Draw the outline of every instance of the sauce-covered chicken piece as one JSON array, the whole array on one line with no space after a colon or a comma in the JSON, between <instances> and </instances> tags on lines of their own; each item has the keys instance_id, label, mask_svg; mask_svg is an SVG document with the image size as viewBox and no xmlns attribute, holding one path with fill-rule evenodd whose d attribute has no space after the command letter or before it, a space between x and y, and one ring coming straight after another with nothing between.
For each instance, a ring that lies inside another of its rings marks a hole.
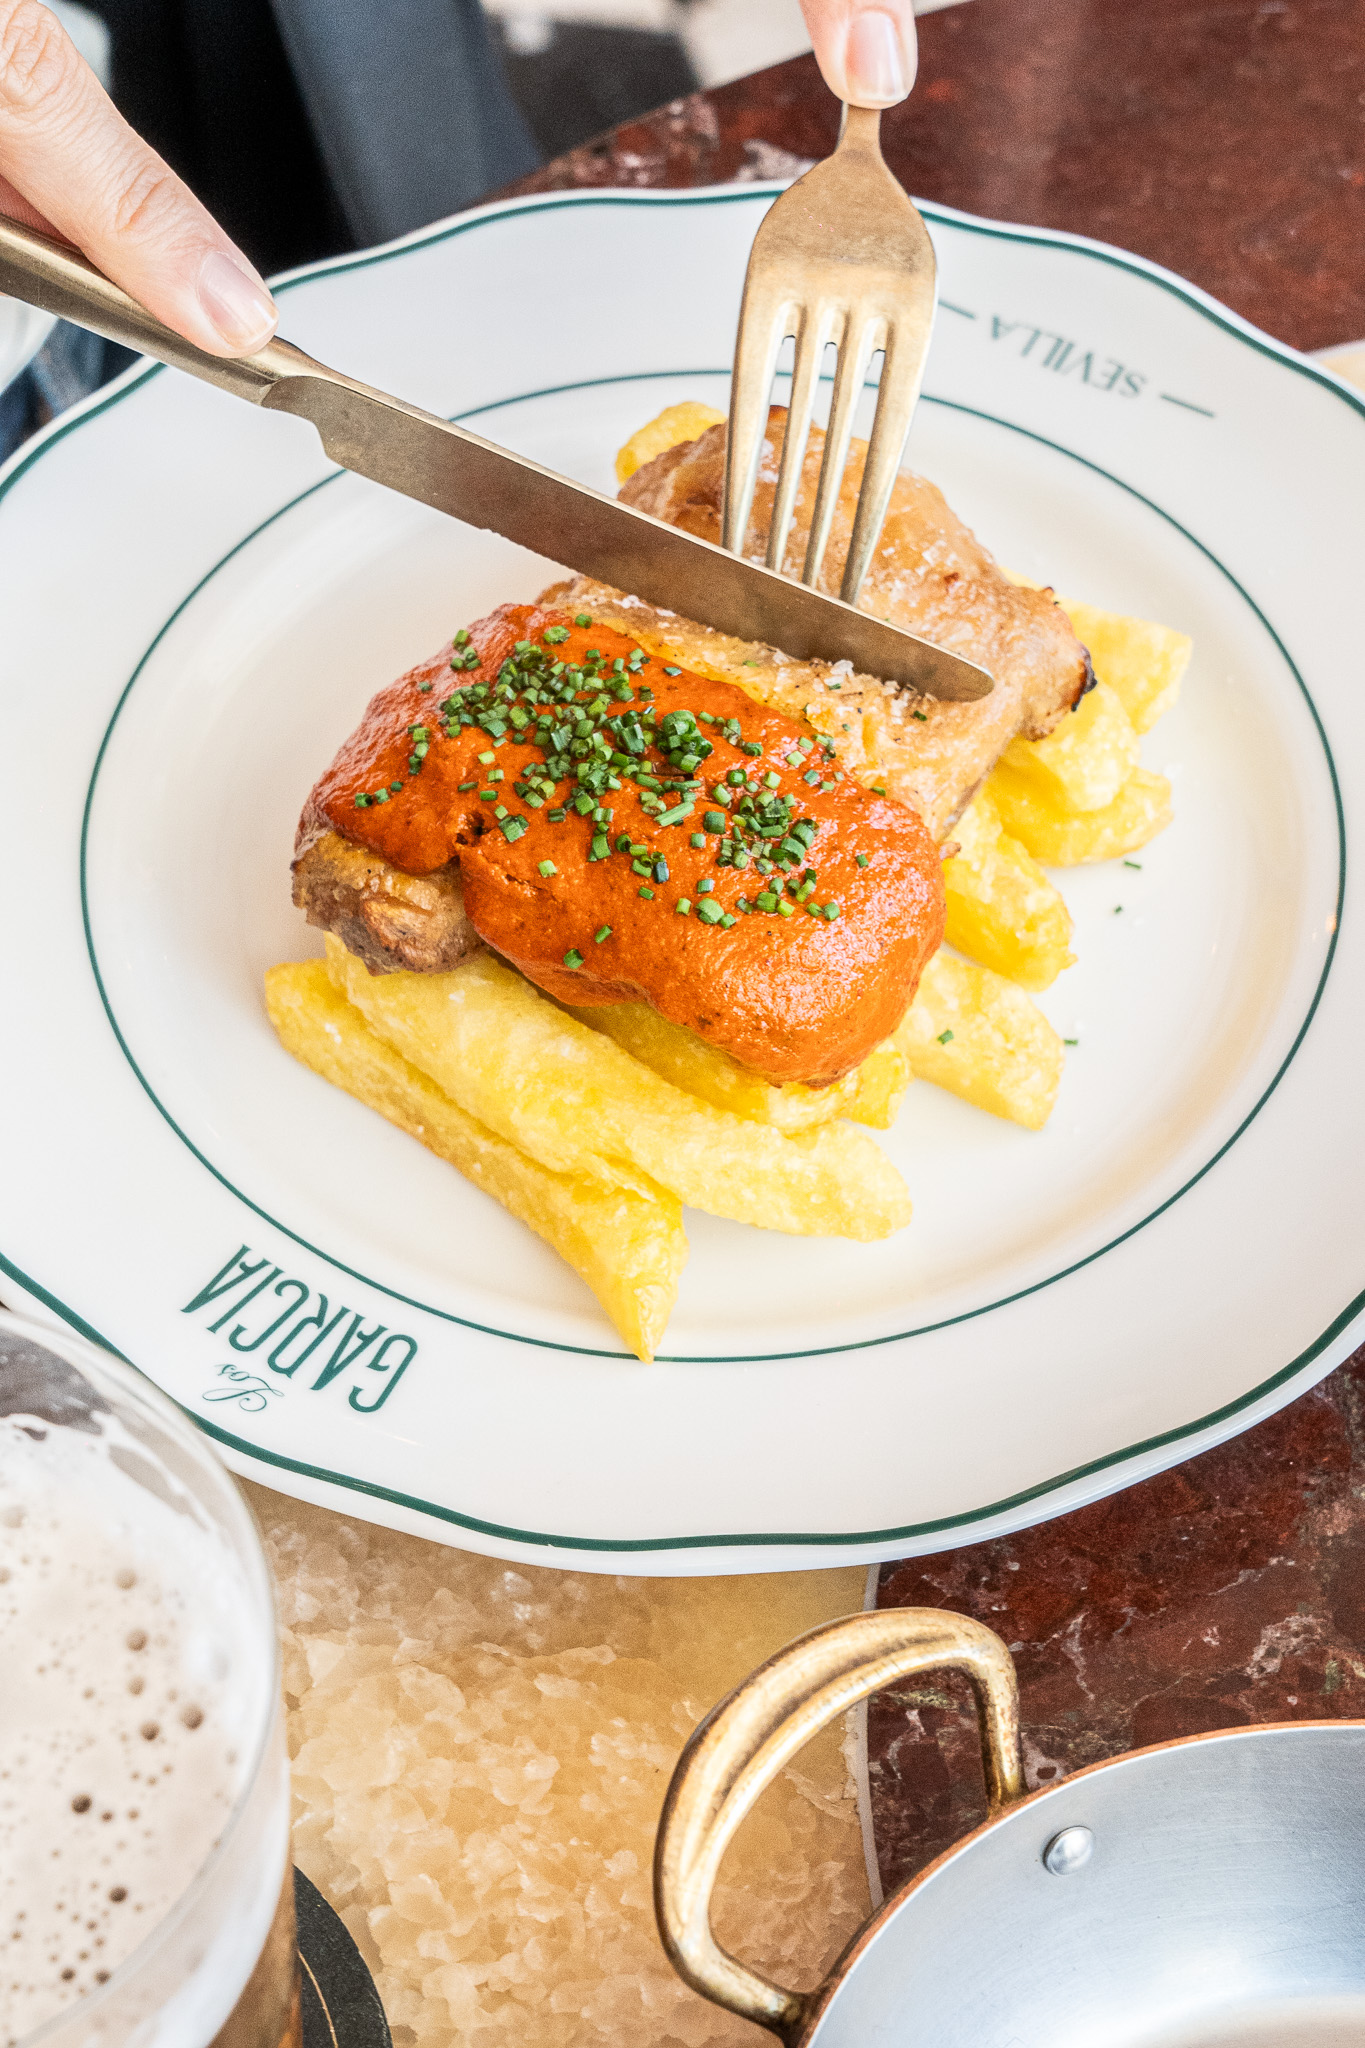
<instances>
[{"instance_id":1,"label":"sauce-covered chicken piece","mask_svg":"<svg viewBox=\"0 0 1365 2048\"><path fill-rule=\"evenodd\" d=\"M306 803L296 850L295 895L313 921L335 929L372 969L452 966L477 935L556 999L579 1005L642 1000L770 1079L825 1084L848 1072L896 1027L943 932L943 889L938 852L921 819L901 804L863 788L838 765L832 745L804 723L717 676L696 675L580 612L506 605L380 693Z\"/></svg>"}]
</instances>

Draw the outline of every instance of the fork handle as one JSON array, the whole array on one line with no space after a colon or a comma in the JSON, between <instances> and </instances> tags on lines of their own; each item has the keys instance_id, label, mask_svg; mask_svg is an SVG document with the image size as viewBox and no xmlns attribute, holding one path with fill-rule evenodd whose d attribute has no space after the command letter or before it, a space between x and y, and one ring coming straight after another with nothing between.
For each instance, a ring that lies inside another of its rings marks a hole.
<instances>
[{"instance_id":1,"label":"fork handle","mask_svg":"<svg viewBox=\"0 0 1365 2048\"><path fill-rule=\"evenodd\" d=\"M881 159L880 131L881 109L858 106L844 101L842 108L839 136L836 148L870 153Z\"/></svg>"}]
</instances>

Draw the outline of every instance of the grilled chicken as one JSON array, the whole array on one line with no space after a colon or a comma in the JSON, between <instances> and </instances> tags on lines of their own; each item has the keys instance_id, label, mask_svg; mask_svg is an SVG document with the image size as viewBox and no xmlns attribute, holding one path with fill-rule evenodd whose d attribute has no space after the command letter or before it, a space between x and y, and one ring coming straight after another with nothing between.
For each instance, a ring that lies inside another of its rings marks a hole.
<instances>
[{"instance_id":1,"label":"grilled chicken","mask_svg":"<svg viewBox=\"0 0 1365 2048\"><path fill-rule=\"evenodd\" d=\"M995 677L993 695L975 704L942 703L852 672L848 663L797 662L771 648L730 638L581 577L547 591L540 602L582 611L628 635L633 643L702 677L739 685L756 702L794 717L829 741L844 772L916 812L941 843L1011 737L1042 738L1094 681L1088 657L1050 593L1013 585L928 481L902 473L861 599L863 606L984 665ZM374 972L447 970L485 943L466 911L458 864L432 816L426 828L435 851L404 845L396 863L374 841L374 815L319 802L323 789L360 771L381 731L398 759L409 741L386 730L414 687L449 687L449 649L383 692L306 807L296 847L293 896L313 924L333 931ZM719 536L725 429L718 427L668 450L636 473L621 493L629 502L709 539ZM761 557L776 481L786 414L773 409L762 461L748 552ZM866 448L855 441L821 581L837 589ZM784 568L799 572L818 474L822 437L814 431ZM423 716L435 697L412 700ZM397 722L410 727L411 706Z\"/></svg>"},{"instance_id":2,"label":"grilled chicken","mask_svg":"<svg viewBox=\"0 0 1365 2048\"><path fill-rule=\"evenodd\" d=\"M373 968L441 969L481 939L550 995L572 1006L641 1001L774 1081L826 1085L853 1070L897 1025L944 930L940 850L909 808L861 787L797 720L756 702L731 680L701 677L579 613L508 604L461 632L460 639L380 692L310 796L300 827L296 899Z\"/></svg>"},{"instance_id":3,"label":"grilled chicken","mask_svg":"<svg viewBox=\"0 0 1365 2048\"><path fill-rule=\"evenodd\" d=\"M301 831L293 867L293 901L306 912L309 924L332 932L375 974L392 971L439 972L452 969L484 944L466 914L457 866L453 862L429 874L409 874L383 857L342 837L319 819L311 818Z\"/></svg>"}]
</instances>

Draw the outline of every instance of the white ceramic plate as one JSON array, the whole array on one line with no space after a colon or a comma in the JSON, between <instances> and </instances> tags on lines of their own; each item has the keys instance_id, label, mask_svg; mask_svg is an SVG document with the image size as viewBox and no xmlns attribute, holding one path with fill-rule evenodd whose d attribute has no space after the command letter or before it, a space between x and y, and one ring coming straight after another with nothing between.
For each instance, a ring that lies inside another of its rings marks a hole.
<instances>
[{"instance_id":1,"label":"white ceramic plate","mask_svg":"<svg viewBox=\"0 0 1365 2048\"><path fill-rule=\"evenodd\" d=\"M1359 600L1365 548L1365 410L1359 397L1152 266L1096 246L930 210L944 303L911 453L1005 562L1077 596L1187 628L1198 646L1182 705L1146 742L1149 761L1175 778L1177 822L1139 861L1066 873L1080 960L1043 1003L1075 1048L1049 1130L1030 1136L919 1084L886 1141L918 1204L910 1230L880 1246L787 1239L692 1216L692 1258L661 1363L628 1361L586 1290L538 1241L437 1161L288 1059L262 1015L261 970L319 946L289 902L287 864L300 800L375 688L495 601L534 594L549 566L329 468L308 428L145 368L53 428L0 478L0 745L6 800L5 995L0 1007L0 1240L7 1293L94 1332L133 1358L209 1427L238 1467L302 1495L495 1553L641 1572L755 1569L926 1551L1033 1521L1118 1487L1246 1426L1324 1374L1354 1344L1363 1269L1350 1195L1365 1138L1358 1055L1365 943L1341 917L1345 845L1365 802ZM323 358L607 488L617 443L666 402L723 398L745 254L771 189L566 196L493 208L285 285L284 332Z\"/></svg>"},{"instance_id":2,"label":"white ceramic plate","mask_svg":"<svg viewBox=\"0 0 1365 2048\"><path fill-rule=\"evenodd\" d=\"M0 393L26 368L42 346L55 324L54 318L7 296L0 295Z\"/></svg>"}]
</instances>

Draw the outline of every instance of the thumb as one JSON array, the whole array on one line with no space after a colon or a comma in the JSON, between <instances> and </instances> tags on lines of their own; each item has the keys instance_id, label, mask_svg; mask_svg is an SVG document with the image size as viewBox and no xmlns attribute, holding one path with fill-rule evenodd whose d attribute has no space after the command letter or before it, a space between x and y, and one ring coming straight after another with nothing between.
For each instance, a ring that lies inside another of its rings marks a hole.
<instances>
[{"instance_id":1,"label":"thumb","mask_svg":"<svg viewBox=\"0 0 1365 2048\"><path fill-rule=\"evenodd\" d=\"M801 0L815 55L825 81L837 97L854 105L877 108L890 106L906 98L914 83L917 61L917 41L912 0L820 0Z\"/></svg>"},{"instance_id":2,"label":"thumb","mask_svg":"<svg viewBox=\"0 0 1365 2048\"><path fill-rule=\"evenodd\" d=\"M53 13L38 0L0 0L0 206L34 222L50 224L161 321L210 354L243 355L262 347L274 332L277 311L258 273L184 184L121 117Z\"/></svg>"}]
</instances>

